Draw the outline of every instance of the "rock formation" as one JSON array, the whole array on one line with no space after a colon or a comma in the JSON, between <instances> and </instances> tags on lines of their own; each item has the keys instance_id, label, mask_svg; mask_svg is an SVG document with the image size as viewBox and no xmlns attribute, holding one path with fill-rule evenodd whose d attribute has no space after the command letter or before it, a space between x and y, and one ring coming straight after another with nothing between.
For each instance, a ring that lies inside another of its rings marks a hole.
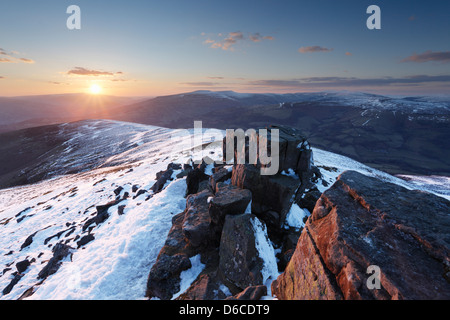
<instances>
[{"instance_id":1,"label":"rock formation","mask_svg":"<svg viewBox=\"0 0 450 320\"><path fill-rule=\"evenodd\" d=\"M272 285L272 292L279 299L450 299L449 262L450 240L450 202L434 195L422 192L414 191L351 171L342 174L334 185L322 194L305 226L293 255L285 271ZM379 277L372 271L374 267L380 269ZM379 289L373 286L379 279Z\"/></svg>"},{"instance_id":2,"label":"rock formation","mask_svg":"<svg viewBox=\"0 0 450 320\"><path fill-rule=\"evenodd\" d=\"M172 227L155 263L150 271L147 286L147 296L170 300L180 289L181 274L192 267L190 259L200 254L205 269L184 293L180 295L177 299L257 299L268 292L264 284L270 272L277 275L278 271L272 246L269 240L269 234L282 248L286 239L292 239L291 230L283 227L285 218L293 202L302 195L305 190L312 187L311 179L314 175L311 152L307 141L299 133L288 128L277 128L281 131L280 168L275 176L262 176L260 173L261 163L254 164L216 165L210 177L205 172L205 161L186 172L186 182L187 186L185 211L175 216L172 221ZM258 245L264 245L273 251L271 265L260 256ZM169 175L161 172L158 179ZM289 170L295 173L288 175ZM175 165L169 165L168 170ZM289 249L293 247L292 240ZM224 142L224 155L226 151Z\"/></svg>"}]
</instances>

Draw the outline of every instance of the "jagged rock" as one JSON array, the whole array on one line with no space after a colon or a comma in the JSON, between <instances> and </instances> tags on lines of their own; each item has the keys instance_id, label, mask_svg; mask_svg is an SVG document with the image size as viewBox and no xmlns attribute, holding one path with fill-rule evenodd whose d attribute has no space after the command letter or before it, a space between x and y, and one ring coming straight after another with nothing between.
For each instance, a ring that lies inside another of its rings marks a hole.
<instances>
[{"instance_id":1,"label":"jagged rock","mask_svg":"<svg viewBox=\"0 0 450 320\"><path fill-rule=\"evenodd\" d=\"M222 230L226 215L238 215L244 213L252 200L252 195L250 191L245 189L241 189L231 185L223 184L219 186L215 196L210 198L209 205L209 212L213 225L214 231L220 239L220 234Z\"/></svg>"},{"instance_id":2,"label":"jagged rock","mask_svg":"<svg viewBox=\"0 0 450 320\"><path fill-rule=\"evenodd\" d=\"M210 224L211 226L211 218L209 212L208 198L212 197L212 193L205 189L204 191L188 196L186 202L186 208L182 225L183 234L194 247L207 247L212 238Z\"/></svg>"},{"instance_id":3,"label":"jagged rock","mask_svg":"<svg viewBox=\"0 0 450 320\"><path fill-rule=\"evenodd\" d=\"M167 255L163 253L159 255L157 260L150 272L147 284L147 296L152 297L157 297L164 300L170 300L174 294L180 290L180 276L181 272L188 269L192 266L188 256L184 254Z\"/></svg>"},{"instance_id":4,"label":"jagged rock","mask_svg":"<svg viewBox=\"0 0 450 320\"><path fill-rule=\"evenodd\" d=\"M203 165L198 165L198 166L187 174L186 179L187 188L186 192L186 196L188 195L197 193L199 191L199 187L200 183L204 181L208 181L209 177L208 175L204 173L204 167L201 166Z\"/></svg>"},{"instance_id":5,"label":"jagged rock","mask_svg":"<svg viewBox=\"0 0 450 320\"><path fill-rule=\"evenodd\" d=\"M266 222L269 228L269 232L280 229L283 224L292 202L296 194L302 191L300 179L280 174L269 176L261 175L259 170L256 166L245 164L247 165L235 165L232 174L232 184L237 187L250 190L252 194L252 204L251 211ZM270 220L264 220L264 215L269 211L275 211L279 216L278 225L273 225L273 220L271 216Z\"/></svg>"},{"instance_id":6,"label":"jagged rock","mask_svg":"<svg viewBox=\"0 0 450 320\"><path fill-rule=\"evenodd\" d=\"M193 169L191 165L189 164L185 164L183 166L183 170L179 173L176 175L177 180L178 179L183 178L187 176Z\"/></svg>"},{"instance_id":7,"label":"jagged rock","mask_svg":"<svg viewBox=\"0 0 450 320\"><path fill-rule=\"evenodd\" d=\"M220 290L217 281L210 276L212 275L207 274L203 274L198 277L184 293L177 298L177 300L211 300L222 299L226 297Z\"/></svg>"},{"instance_id":8,"label":"jagged rock","mask_svg":"<svg viewBox=\"0 0 450 320\"><path fill-rule=\"evenodd\" d=\"M172 180L172 176L174 172L174 170L178 170L181 169L181 165L179 164L170 163L165 171L161 171L156 174L156 181L152 187L151 186L151 190L155 193L156 193L160 192L163 188L167 181Z\"/></svg>"},{"instance_id":9,"label":"jagged rock","mask_svg":"<svg viewBox=\"0 0 450 320\"><path fill-rule=\"evenodd\" d=\"M57 243L52 249L53 253L53 257L49 260L45 267L40 271L38 275L38 279L45 279L49 276L57 272L61 264L61 260L62 260L71 253L71 247L65 244L61 243Z\"/></svg>"},{"instance_id":10,"label":"jagged rock","mask_svg":"<svg viewBox=\"0 0 450 320\"><path fill-rule=\"evenodd\" d=\"M278 157L278 169L275 173L287 172L291 169L302 178L312 177L311 167L312 169L312 151L308 142L299 130L291 127L278 125L279 126L270 126L266 128L261 128L256 131L256 140L259 145L267 146L268 153L273 157ZM271 131L275 129L279 131L279 140L273 143L278 143L279 149L278 154L275 154L275 150L271 150L273 136ZM249 161L249 146L250 142L254 142L251 138L247 138L244 146L246 155L245 159ZM227 137L225 137L223 141L223 150L224 160L228 160L226 158L227 153L226 142ZM238 158L238 146L235 142L234 147L234 153L235 165ZM268 135L265 137L259 135L260 129L267 129ZM257 152L257 163L260 164L265 162L260 160L259 149ZM266 166L270 167L270 163Z\"/></svg>"},{"instance_id":11,"label":"jagged rock","mask_svg":"<svg viewBox=\"0 0 450 320\"><path fill-rule=\"evenodd\" d=\"M299 207L307 209L310 212L312 212L318 199L319 199L322 193L316 188L314 188L305 192L301 197L297 197L300 199L296 199L296 203L300 206Z\"/></svg>"},{"instance_id":12,"label":"jagged rock","mask_svg":"<svg viewBox=\"0 0 450 320\"><path fill-rule=\"evenodd\" d=\"M255 242L255 237L252 220L258 218L251 214L242 214L237 216L229 215L226 216L221 238L219 253L220 257L219 268L220 272L226 277L226 279L239 288L243 289L249 286L261 285L263 281L262 269L264 264L263 260L259 257Z\"/></svg>"},{"instance_id":13,"label":"jagged rock","mask_svg":"<svg viewBox=\"0 0 450 320\"><path fill-rule=\"evenodd\" d=\"M304 228L297 245L296 250L285 271L272 284L272 292L280 299L450 299L450 285L444 274L448 272L450 244L450 201L424 192L414 191L351 171L343 173L332 187L322 194ZM379 281L380 289L369 289L367 284L372 274L366 272L371 265L379 266L380 274Z\"/></svg>"},{"instance_id":14,"label":"jagged rock","mask_svg":"<svg viewBox=\"0 0 450 320\"><path fill-rule=\"evenodd\" d=\"M228 297L224 300L260 300L261 298L262 297L267 295L267 287L264 285L260 285L258 286L250 286L245 289L245 290L234 296Z\"/></svg>"},{"instance_id":15,"label":"jagged rock","mask_svg":"<svg viewBox=\"0 0 450 320\"><path fill-rule=\"evenodd\" d=\"M160 299L171 299L173 295L179 291L180 287L180 273L186 269L190 268L191 264L189 258L197 254L197 250L192 245L185 236L183 232L183 223L185 216L185 210L172 218L172 226L166 239L165 243L160 252L155 263L152 267L148 276L146 297L157 297Z\"/></svg>"},{"instance_id":16,"label":"jagged rock","mask_svg":"<svg viewBox=\"0 0 450 320\"><path fill-rule=\"evenodd\" d=\"M222 167L220 168L216 168L219 170L217 170L211 175L210 179L210 183L213 193L216 193L216 187L217 183L226 181L226 180L230 179L232 175L232 171L227 168Z\"/></svg>"}]
</instances>

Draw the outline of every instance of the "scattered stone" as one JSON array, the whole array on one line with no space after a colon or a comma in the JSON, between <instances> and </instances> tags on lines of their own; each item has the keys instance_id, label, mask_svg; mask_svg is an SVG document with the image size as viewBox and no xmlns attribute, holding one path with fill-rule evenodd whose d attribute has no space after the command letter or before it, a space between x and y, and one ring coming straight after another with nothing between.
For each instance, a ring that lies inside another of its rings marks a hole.
<instances>
[{"instance_id":1,"label":"scattered stone","mask_svg":"<svg viewBox=\"0 0 450 320\"><path fill-rule=\"evenodd\" d=\"M29 262L28 258L17 263L16 264L17 271L21 274L30 266L30 260Z\"/></svg>"},{"instance_id":2,"label":"scattered stone","mask_svg":"<svg viewBox=\"0 0 450 320\"><path fill-rule=\"evenodd\" d=\"M61 264L61 260L63 259L70 254L71 254L71 247L62 243L59 243L54 246L52 250L53 252L53 256L48 262L44 268L40 271L38 275L38 279L45 279L49 276L57 272Z\"/></svg>"},{"instance_id":3,"label":"scattered stone","mask_svg":"<svg viewBox=\"0 0 450 320\"><path fill-rule=\"evenodd\" d=\"M85 236L83 236L78 242L77 240L77 244L78 248L79 248L94 240L95 238L93 234L89 234Z\"/></svg>"}]
</instances>

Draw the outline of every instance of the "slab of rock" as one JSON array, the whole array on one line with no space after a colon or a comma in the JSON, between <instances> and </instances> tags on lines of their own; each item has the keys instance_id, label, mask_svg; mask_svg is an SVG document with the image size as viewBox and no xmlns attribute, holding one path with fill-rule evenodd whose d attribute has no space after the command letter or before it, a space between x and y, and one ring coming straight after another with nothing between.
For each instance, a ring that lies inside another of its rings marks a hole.
<instances>
[{"instance_id":1,"label":"slab of rock","mask_svg":"<svg viewBox=\"0 0 450 320\"><path fill-rule=\"evenodd\" d=\"M182 225L182 231L184 235L193 247L207 247L212 239L211 228L211 218L209 212L209 205L208 200L213 194L207 190L188 196L186 202L186 208Z\"/></svg>"},{"instance_id":2,"label":"slab of rock","mask_svg":"<svg viewBox=\"0 0 450 320\"><path fill-rule=\"evenodd\" d=\"M225 219L226 215L239 215L244 213L252 200L252 194L250 190L244 189L239 188L231 185L221 184L219 183L215 196L210 198L209 203L209 212L212 222L217 230L221 232Z\"/></svg>"},{"instance_id":3,"label":"slab of rock","mask_svg":"<svg viewBox=\"0 0 450 320\"><path fill-rule=\"evenodd\" d=\"M252 220L258 218L251 214L236 215L238 216L227 215L225 219L225 223L223 228L219 252L220 257L219 266L219 270L226 278L229 281L239 288L244 289L250 286L263 285L263 277L262 272L264 261L260 258L256 247L256 243Z\"/></svg>"},{"instance_id":4,"label":"slab of rock","mask_svg":"<svg viewBox=\"0 0 450 320\"><path fill-rule=\"evenodd\" d=\"M279 216L278 225L272 226L279 229L284 223L285 218L290 208L292 202L296 194L302 192L301 180L292 177L280 174L272 176L267 176L261 175L259 170L256 166L245 164L247 165L235 165L232 174L232 185L245 189L251 190L252 196L252 213L262 218L265 213L269 211L275 211ZM265 221L269 228L273 225L269 221Z\"/></svg>"},{"instance_id":5,"label":"slab of rock","mask_svg":"<svg viewBox=\"0 0 450 320\"><path fill-rule=\"evenodd\" d=\"M224 300L260 300L263 296L267 295L267 287L264 285L261 285L257 286L251 286L246 288L245 290L234 296L228 297Z\"/></svg>"},{"instance_id":6,"label":"slab of rock","mask_svg":"<svg viewBox=\"0 0 450 320\"><path fill-rule=\"evenodd\" d=\"M173 255L168 255L164 253L159 255L157 260L150 272L147 284L147 297L157 297L164 300L168 300L172 298L172 296L180 290L180 276L181 272L188 269L192 266L188 256L182 253Z\"/></svg>"},{"instance_id":7,"label":"slab of rock","mask_svg":"<svg viewBox=\"0 0 450 320\"><path fill-rule=\"evenodd\" d=\"M343 173L332 187L322 194L305 226L293 255L285 271L272 284L272 293L280 299L450 299L450 279L446 276L450 270L450 201L425 192L414 191L351 171ZM369 266L379 267L380 276L375 278ZM379 289L372 287L378 281Z\"/></svg>"}]
</instances>

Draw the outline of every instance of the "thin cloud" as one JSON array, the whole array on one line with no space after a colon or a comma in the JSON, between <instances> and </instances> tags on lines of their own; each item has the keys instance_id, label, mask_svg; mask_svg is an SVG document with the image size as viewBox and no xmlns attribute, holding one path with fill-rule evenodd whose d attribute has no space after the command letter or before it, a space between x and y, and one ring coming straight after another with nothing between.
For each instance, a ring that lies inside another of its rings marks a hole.
<instances>
[{"instance_id":1,"label":"thin cloud","mask_svg":"<svg viewBox=\"0 0 450 320\"><path fill-rule=\"evenodd\" d=\"M0 75L0 79L5 79L7 77L1 76Z\"/></svg>"},{"instance_id":2,"label":"thin cloud","mask_svg":"<svg viewBox=\"0 0 450 320\"><path fill-rule=\"evenodd\" d=\"M34 64L35 62L34 60L25 58L19 58L19 60L25 63Z\"/></svg>"},{"instance_id":3,"label":"thin cloud","mask_svg":"<svg viewBox=\"0 0 450 320\"><path fill-rule=\"evenodd\" d=\"M307 47L302 47L298 49L298 52L303 53L307 53L324 52L329 52L333 50L332 48L328 48L319 46L305 46Z\"/></svg>"},{"instance_id":4,"label":"thin cloud","mask_svg":"<svg viewBox=\"0 0 450 320\"><path fill-rule=\"evenodd\" d=\"M352 53L350 52L346 52L345 55L348 56L352 56Z\"/></svg>"},{"instance_id":5,"label":"thin cloud","mask_svg":"<svg viewBox=\"0 0 450 320\"><path fill-rule=\"evenodd\" d=\"M214 82L185 82L183 83L179 83L182 85L192 86L199 87L212 87L218 85L218 83Z\"/></svg>"},{"instance_id":6,"label":"thin cloud","mask_svg":"<svg viewBox=\"0 0 450 320\"><path fill-rule=\"evenodd\" d=\"M265 36L258 32L254 33L247 33L247 35L240 31L233 32L229 32L226 36L220 33L217 36L225 39L218 40L214 40L211 36L206 39L203 43L210 46L210 47L215 49L220 48L224 50L234 51L234 45L240 42L250 41L251 42L260 42L264 40L274 40L274 37L270 36ZM206 34L202 32L202 36L206 36Z\"/></svg>"},{"instance_id":7,"label":"thin cloud","mask_svg":"<svg viewBox=\"0 0 450 320\"><path fill-rule=\"evenodd\" d=\"M254 42L261 42L263 40L274 40L274 37L270 36L264 36L259 33L249 34L249 39Z\"/></svg>"},{"instance_id":8,"label":"thin cloud","mask_svg":"<svg viewBox=\"0 0 450 320\"><path fill-rule=\"evenodd\" d=\"M17 63L17 62L12 60L9 58L0 58L0 63Z\"/></svg>"},{"instance_id":9,"label":"thin cloud","mask_svg":"<svg viewBox=\"0 0 450 320\"><path fill-rule=\"evenodd\" d=\"M432 61L436 62L449 63L450 61L450 51L446 51L434 52L430 50L420 54L414 54L400 61L403 62L410 62L423 63Z\"/></svg>"},{"instance_id":10,"label":"thin cloud","mask_svg":"<svg viewBox=\"0 0 450 320\"><path fill-rule=\"evenodd\" d=\"M11 51L9 52L6 50L2 48L0 48L0 55L5 57L0 58L0 63L26 63L31 64L35 63L35 61L31 59L25 58L19 57L21 58L14 56L19 54L19 52L15 51Z\"/></svg>"},{"instance_id":11,"label":"thin cloud","mask_svg":"<svg viewBox=\"0 0 450 320\"><path fill-rule=\"evenodd\" d=\"M70 75L92 76L113 76L116 74L124 74L121 71L117 72L103 71L87 69L82 67L76 67L73 69L68 71L67 74Z\"/></svg>"}]
</instances>

